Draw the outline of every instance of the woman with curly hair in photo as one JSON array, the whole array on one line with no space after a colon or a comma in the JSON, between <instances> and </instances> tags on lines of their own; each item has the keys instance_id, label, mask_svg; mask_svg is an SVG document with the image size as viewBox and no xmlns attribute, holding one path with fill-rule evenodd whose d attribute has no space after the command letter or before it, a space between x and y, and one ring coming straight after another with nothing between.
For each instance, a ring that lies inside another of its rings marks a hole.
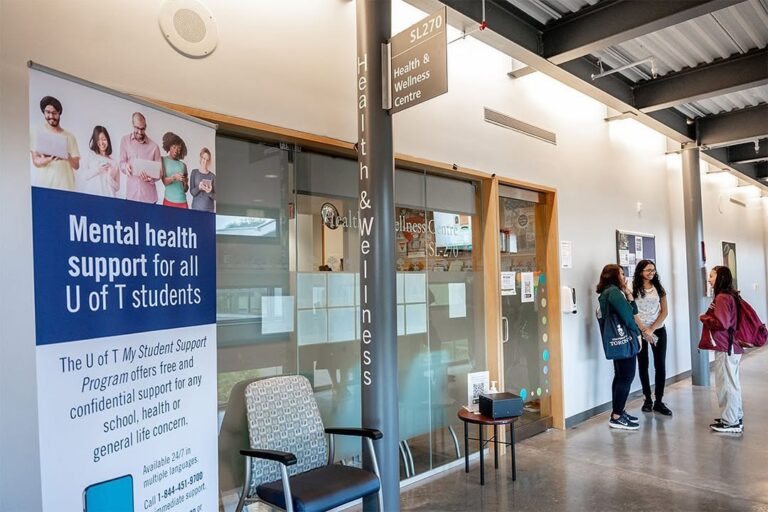
<instances>
[{"instance_id":1,"label":"woman with curly hair in photo","mask_svg":"<svg viewBox=\"0 0 768 512\"><path fill-rule=\"evenodd\" d=\"M188 175L186 166L183 160L187 153L187 148L185 143L179 136L172 132L166 132L162 138L162 147L167 152L167 156L162 156L162 163L161 178L165 186L165 191L163 205L180 208L188 208L186 193L188 189Z\"/></svg>"}]
</instances>

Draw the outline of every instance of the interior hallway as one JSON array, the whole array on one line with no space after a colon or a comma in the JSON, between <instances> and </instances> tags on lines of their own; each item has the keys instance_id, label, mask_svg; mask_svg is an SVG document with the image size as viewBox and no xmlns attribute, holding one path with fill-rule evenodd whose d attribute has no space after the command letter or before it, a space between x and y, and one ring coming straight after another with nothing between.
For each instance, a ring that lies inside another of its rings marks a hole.
<instances>
[{"instance_id":1,"label":"interior hallway","mask_svg":"<svg viewBox=\"0 0 768 512\"><path fill-rule=\"evenodd\" d=\"M492 454L486 458L486 485L480 488L478 460L471 465L467 475L462 465L402 490L401 507L402 511L498 511L519 510L542 511L616 510L647 511L768 511L768 402L765 398L768 370L768 349L760 349L742 359L742 382L745 418L744 434L720 434L712 432L708 426L719 413L713 388L692 387L688 378L668 388L664 401L675 412L672 418L640 412L641 398L628 403L628 412L640 417L641 430L635 432L609 430L607 411L565 432L552 430L519 443L517 447L517 482L512 483L508 457L501 457L499 471L494 471Z\"/></svg>"}]
</instances>

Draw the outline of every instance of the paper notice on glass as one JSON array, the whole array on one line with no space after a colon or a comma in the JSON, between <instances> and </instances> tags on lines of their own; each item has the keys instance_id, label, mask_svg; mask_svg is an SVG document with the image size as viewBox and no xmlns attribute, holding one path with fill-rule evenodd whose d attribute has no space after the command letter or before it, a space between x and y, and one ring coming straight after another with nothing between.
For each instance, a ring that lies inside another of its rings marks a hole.
<instances>
[{"instance_id":1,"label":"paper notice on glass","mask_svg":"<svg viewBox=\"0 0 768 512\"><path fill-rule=\"evenodd\" d=\"M631 252L628 256L628 266L633 268L636 264L637 260L636 255L632 253Z\"/></svg>"},{"instance_id":2,"label":"paper notice on glass","mask_svg":"<svg viewBox=\"0 0 768 512\"><path fill-rule=\"evenodd\" d=\"M466 317L466 288L465 283L448 283L449 299L449 318L462 318Z\"/></svg>"},{"instance_id":3,"label":"paper notice on glass","mask_svg":"<svg viewBox=\"0 0 768 512\"><path fill-rule=\"evenodd\" d=\"M508 244L508 252L511 253L517 253L518 251L517 239L517 235L513 233L509 233Z\"/></svg>"},{"instance_id":4,"label":"paper notice on glass","mask_svg":"<svg viewBox=\"0 0 768 512\"><path fill-rule=\"evenodd\" d=\"M636 235L635 240L635 256L637 261L644 259L643 256L643 246L642 237Z\"/></svg>"},{"instance_id":5,"label":"paper notice on glass","mask_svg":"<svg viewBox=\"0 0 768 512\"><path fill-rule=\"evenodd\" d=\"M521 275L521 302L524 303L530 302L534 302L534 274L531 272L522 272Z\"/></svg>"},{"instance_id":6,"label":"paper notice on glass","mask_svg":"<svg viewBox=\"0 0 768 512\"><path fill-rule=\"evenodd\" d=\"M489 371L484 371L480 372L467 373L467 408L473 412L479 412L479 395L489 389Z\"/></svg>"},{"instance_id":7,"label":"paper notice on glass","mask_svg":"<svg viewBox=\"0 0 768 512\"><path fill-rule=\"evenodd\" d=\"M629 251L626 249L620 249L619 252L619 265L622 266L627 266L629 263Z\"/></svg>"},{"instance_id":8,"label":"paper notice on glass","mask_svg":"<svg viewBox=\"0 0 768 512\"><path fill-rule=\"evenodd\" d=\"M572 268L572 241L560 241L561 259L561 268Z\"/></svg>"},{"instance_id":9,"label":"paper notice on glass","mask_svg":"<svg viewBox=\"0 0 768 512\"><path fill-rule=\"evenodd\" d=\"M516 272L512 271L501 271L501 288L502 292L506 291L510 291L509 295L516 295L516 284L515 282Z\"/></svg>"}]
</instances>

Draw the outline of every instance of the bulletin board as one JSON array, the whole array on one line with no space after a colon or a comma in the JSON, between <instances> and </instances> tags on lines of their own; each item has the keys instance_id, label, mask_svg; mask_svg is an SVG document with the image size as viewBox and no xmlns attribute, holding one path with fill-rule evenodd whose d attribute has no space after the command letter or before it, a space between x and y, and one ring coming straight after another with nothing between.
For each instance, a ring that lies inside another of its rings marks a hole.
<instances>
[{"instance_id":1,"label":"bulletin board","mask_svg":"<svg viewBox=\"0 0 768 512\"><path fill-rule=\"evenodd\" d=\"M625 277L630 278L634 275L634 271L637 263L644 259L656 261L655 239L655 235L650 234L616 230L617 263L624 269Z\"/></svg>"}]
</instances>

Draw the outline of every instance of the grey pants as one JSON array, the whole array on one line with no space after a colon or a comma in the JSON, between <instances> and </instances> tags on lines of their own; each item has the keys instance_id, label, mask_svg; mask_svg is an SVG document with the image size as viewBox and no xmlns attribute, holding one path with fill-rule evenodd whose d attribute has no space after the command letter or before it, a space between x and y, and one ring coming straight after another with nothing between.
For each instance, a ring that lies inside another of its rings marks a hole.
<instances>
[{"instance_id":1,"label":"grey pants","mask_svg":"<svg viewBox=\"0 0 768 512\"><path fill-rule=\"evenodd\" d=\"M742 399L740 380L740 371L739 367L741 354L733 354L729 356L726 352L721 352L717 351L715 355L715 375L716 389L718 401L721 411L721 417L723 421L731 425L738 424L740 419L743 418Z\"/></svg>"}]
</instances>

